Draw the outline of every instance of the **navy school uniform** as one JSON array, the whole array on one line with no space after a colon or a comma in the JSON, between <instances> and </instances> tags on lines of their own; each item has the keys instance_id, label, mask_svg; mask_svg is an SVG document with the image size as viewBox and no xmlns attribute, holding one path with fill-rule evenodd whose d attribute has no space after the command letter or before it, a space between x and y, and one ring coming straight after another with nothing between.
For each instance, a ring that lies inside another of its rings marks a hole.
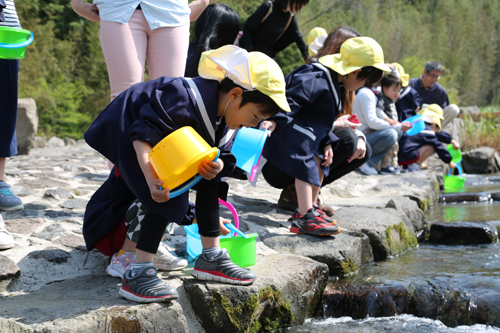
<instances>
[{"instance_id":1,"label":"navy school uniform","mask_svg":"<svg viewBox=\"0 0 500 333\"><path fill-rule=\"evenodd\" d=\"M331 144L334 151L338 145L339 139L332 132L333 123L341 110L340 90L337 75L319 63L302 65L285 77L287 99L291 109L289 113L281 112L269 119L277 122L277 128L266 141L262 155L271 163L292 177L320 187L320 181L317 162L314 156L324 158L324 148L327 144ZM322 167L326 177L329 173L329 167Z\"/></svg>"},{"instance_id":2,"label":"navy school uniform","mask_svg":"<svg viewBox=\"0 0 500 333\"><path fill-rule=\"evenodd\" d=\"M449 144L453 138L449 133L443 131L435 133L432 129L430 125L425 123L426 128L416 135L410 136L405 133L402 136L399 141L399 146L398 159L400 163L402 162L414 160L418 158L420 148L425 145L432 145L441 160L446 163L450 163L452 158L449 152L444 147L443 143Z\"/></svg>"},{"instance_id":3,"label":"navy school uniform","mask_svg":"<svg viewBox=\"0 0 500 333\"><path fill-rule=\"evenodd\" d=\"M172 132L184 126L191 126L212 147L217 146L221 152L220 157L224 162L224 169L211 182L224 182L225 186L221 186L220 198L225 199L228 187L222 178L233 171L237 161L230 151L232 143L229 139L233 131L228 129L223 118L219 122L217 115L219 83L213 80L208 80L198 77L193 79L162 77L155 80L137 84L122 93L103 110L90 127L84 136L87 143L111 161L119 171L120 178L112 171L108 179L96 192L88 203L84 218L83 233L88 250L109 231L120 223L132 201L137 198L147 209L171 221L182 221L189 208L188 191L164 203L158 203L153 200L145 178L138 162L132 141L137 140L149 143L152 147ZM198 105L202 100L206 108L206 112L202 111ZM208 182L202 178L201 182Z\"/></svg>"},{"instance_id":4,"label":"navy school uniform","mask_svg":"<svg viewBox=\"0 0 500 333\"><path fill-rule=\"evenodd\" d=\"M416 90L412 86L408 86L402 89L401 94L396 103L396 107L398 115L398 121L401 122L415 115L416 115L416 108L421 106L421 100L420 96Z\"/></svg>"}]
</instances>

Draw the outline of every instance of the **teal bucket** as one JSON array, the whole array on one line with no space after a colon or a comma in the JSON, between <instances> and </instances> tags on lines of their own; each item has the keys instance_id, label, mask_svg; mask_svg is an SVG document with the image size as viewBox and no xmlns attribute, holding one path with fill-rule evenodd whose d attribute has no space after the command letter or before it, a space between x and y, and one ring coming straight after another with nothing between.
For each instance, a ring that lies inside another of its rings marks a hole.
<instances>
[{"instance_id":1,"label":"teal bucket","mask_svg":"<svg viewBox=\"0 0 500 333\"><path fill-rule=\"evenodd\" d=\"M20 59L24 58L26 49L26 46L30 45L34 38L33 33L27 30L15 28L7 27L0 27L0 59L7 59L11 60Z\"/></svg>"},{"instance_id":2,"label":"teal bucket","mask_svg":"<svg viewBox=\"0 0 500 333\"><path fill-rule=\"evenodd\" d=\"M268 130L260 130L252 128L240 128L237 133L231 149L232 154L236 157L236 165L240 168L249 173L249 180L252 182L255 176L265 142L268 136Z\"/></svg>"}]
</instances>

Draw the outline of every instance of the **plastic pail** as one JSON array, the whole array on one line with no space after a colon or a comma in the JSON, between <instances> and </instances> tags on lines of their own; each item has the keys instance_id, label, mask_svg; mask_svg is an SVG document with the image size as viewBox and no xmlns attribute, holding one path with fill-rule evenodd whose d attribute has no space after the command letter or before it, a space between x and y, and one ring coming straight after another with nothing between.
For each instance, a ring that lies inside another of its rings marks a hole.
<instances>
[{"instance_id":1,"label":"plastic pail","mask_svg":"<svg viewBox=\"0 0 500 333\"><path fill-rule=\"evenodd\" d=\"M26 48L33 40L33 35L30 31L22 29L7 27L0 27L0 59L20 59L24 58Z\"/></svg>"},{"instance_id":2,"label":"plastic pail","mask_svg":"<svg viewBox=\"0 0 500 333\"><path fill-rule=\"evenodd\" d=\"M422 120L422 115L415 115L403 121L412 124L412 128L406 131L406 134L410 136L420 133L421 131L425 129L425 123L423 119Z\"/></svg>"},{"instance_id":3,"label":"plastic pail","mask_svg":"<svg viewBox=\"0 0 500 333\"><path fill-rule=\"evenodd\" d=\"M444 185L445 189L451 189L449 188L458 189L462 188L466 180L466 177L453 175L449 175L444 177Z\"/></svg>"},{"instance_id":4,"label":"plastic pail","mask_svg":"<svg viewBox=\"0 0 500 333\"><path fill-rule=\"evenodd\" d=\"M452 157L452 158L451 162L458 163L460 163L462 160L462 155L461 151L454 148L453 149L453 144L449 144L446 148Z\"/></svg>"},{"instance_id":5,"label":"plastic pail","mask_svg":"<svg viewBox=\"0 0 500 333\"><path fill-rule=\"evenodd\" d=\"M236 165L250 174L249 180L252 181L255 175L256 169L266 140L268 136L268 130L260 130L252 128L244 128L239 129L233 144L231 151L235 156L237 161Z\"/></svg>"},{"instance_id":6,"label":"plastic pail","mask_svg":"<svg viewBox=\"0 0 500 333\"><path fill-rule=\"evenodd\" d=\"M186 126L175 131L163 139L153 148L149 154L149 159L159 179L164 181L164 188L168 187L171 190L183 184L198 174L198 169L199 163L203 160L213 160L218 156L219 152L218 148L212 148L206 142L192 127ZM197 177L197 181L190 186L194 185L202 177Z\"/></svg>"}]
</instances>

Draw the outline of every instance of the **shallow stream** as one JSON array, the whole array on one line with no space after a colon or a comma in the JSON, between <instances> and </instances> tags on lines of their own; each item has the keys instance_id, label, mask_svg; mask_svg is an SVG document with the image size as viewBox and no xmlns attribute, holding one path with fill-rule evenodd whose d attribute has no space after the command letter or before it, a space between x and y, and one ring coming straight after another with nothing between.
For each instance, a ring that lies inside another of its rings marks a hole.
<instances>
[{"instance_id":1,"label":"shallow stream","mask_svg":"<svg viewBox=\"0 0 500 333\"><path fill-rule=\"evenodd\" d=\"M334 282L348 282L354 285L383 284L390 286L403 286L411 293L417 288L425 288L443 292L439 295L443 300L441 304L463 302L468 308L471 314L474 310L495 313L494 316L500 316L500 242L484 245L459 246L433 245L422 243L417 248L385 261L367 265L356 274L342 281L330 281ZM474 324L474 319L461 318L457 320L444 316L444 321L403 314L398 316L376 318L354 319L350 317L318 319L310 319L302 326L292 328L289 332L442 332L500 332L500 327L478 324ZM426 215L427 223L440 222L474 222L487 223L495 227L500 231L500 203L488 200L490 194L500 192L500 174L487 176L469 175L461 193L481 193L479 202L436 204ZM426 293L423 300L425 305L426 297L432 298ZM465 322L469 325L460 325Z\"/></svg>"}]
</instances>

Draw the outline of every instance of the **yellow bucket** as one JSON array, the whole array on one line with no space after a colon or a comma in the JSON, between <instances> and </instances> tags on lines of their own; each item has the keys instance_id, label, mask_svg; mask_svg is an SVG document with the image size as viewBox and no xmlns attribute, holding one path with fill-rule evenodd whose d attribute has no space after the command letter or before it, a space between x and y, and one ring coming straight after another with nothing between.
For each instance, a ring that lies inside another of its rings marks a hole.
<instances>
[{"instance_id":1,"label":"yellow bucket","mask_svg":"<svg viewBox=\"0 0 500 333\"><path fill-rule=\"evenodd\" d=\"M219 152L218 148L212 148L207 143L192 127L186 126L175 131L160 141L149 153L149 159L159 179L165 182L163 187L172 190L186 182L198 174L198 166L202 160L211 161L218 157Z\"/></svg>"}]
</instances>

